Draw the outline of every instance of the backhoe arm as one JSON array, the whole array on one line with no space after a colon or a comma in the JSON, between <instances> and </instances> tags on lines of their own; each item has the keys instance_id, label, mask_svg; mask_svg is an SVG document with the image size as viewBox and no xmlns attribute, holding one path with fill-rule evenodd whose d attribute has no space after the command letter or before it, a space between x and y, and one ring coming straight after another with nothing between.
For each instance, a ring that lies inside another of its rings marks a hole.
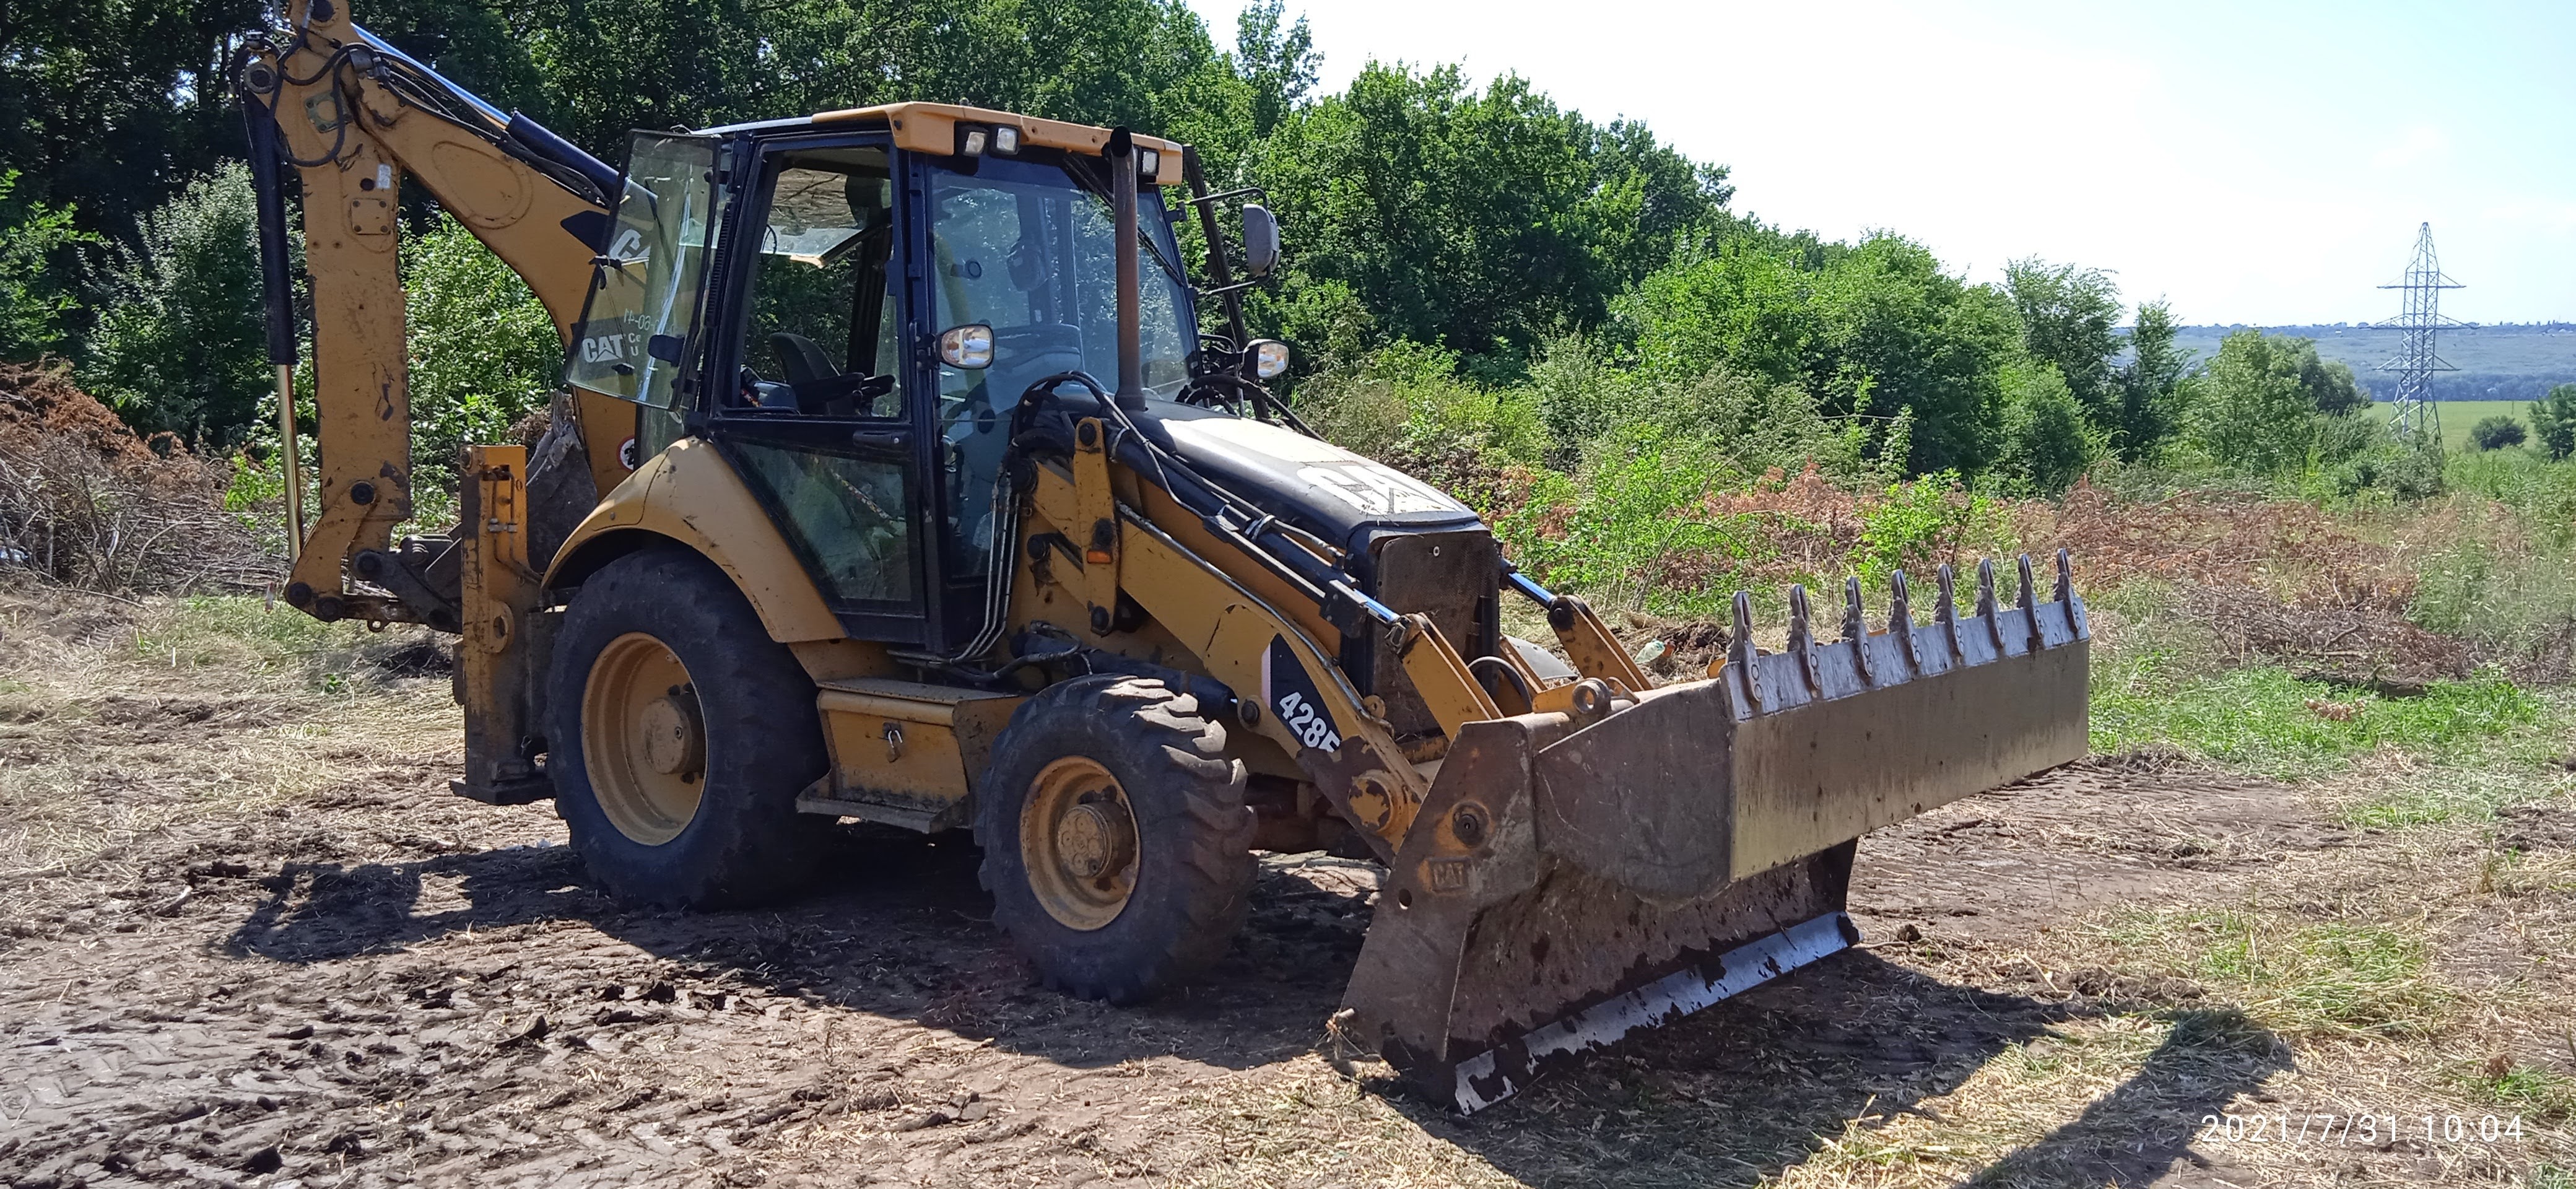
<instances>
[{"instance_id":1,"label":"backhoe arm","mask_svg":"<svg viewBox=\"0 0 2576 1189\"><path fill-rule=\"evenodd\" d=\"M403 558L387 553L393 530L413 514L404 293L398 269L400 187L406 175L420 180L439 203L526 281L563 333L579 317L615 173L521 115L505 115L357 27L337 0L299 0L289 6L290 26L247 55L239 78L255 151L272 144L298 172L302 184L305 267L311 283L321 473L312 523L290 525L299 537L288 602L325 620L413 621L457 631L456 612ZM615 445L632 431L633 408L601 399L579 408L594 482L604 492L618 477ZM284 318L282 278L272 278L270 318ZM349 571L392 592L389 596L350 589ZM273 270L283 263L283 250L263 251ZM282 239L283 225L262 227L265 236ZM262 205L278 211L279 195L266 193ZM273 185L275 169L257 171Z\"/></svg>"}]
</instances>

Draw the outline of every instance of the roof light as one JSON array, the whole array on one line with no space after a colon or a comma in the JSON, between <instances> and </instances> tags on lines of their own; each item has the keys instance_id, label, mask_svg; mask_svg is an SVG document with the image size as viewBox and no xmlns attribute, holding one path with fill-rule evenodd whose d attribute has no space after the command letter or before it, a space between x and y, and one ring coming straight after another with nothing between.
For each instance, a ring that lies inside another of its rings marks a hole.
<instances>
[{"instance_id":1,"label":"roof light","mask_svg":"<svg viewBox=\"0 0 2576 1189\"><path fill-rule=\"evenodd\" d=\"M1015 126L1005 125L996 127L993 132L992 148L994 152L1004 155L1015 155L1019 148L1020 130Z\"/></svg>"},{"instance_id":2,"label":"roof light","mask_svg":"<svg viewBox=\"0 0 2576 1189\"><path fill-rule=\"evenodd\" d=\"M984 153L989 135L986 130L978 128L965 130L961 138L961 155L972 157L980 156Z\"/></svg>"},{"instance_id":3,"label":"roof light","mask_svg":"<svg viewBox=\"0 0 2576 1189\"><path fill-rule=\"evenodd\" d=\"M1159 176L1160 153L1155 149L1140 149L1137 154L1140 174L1149 177Z\"/></svg>"}]
</instances>

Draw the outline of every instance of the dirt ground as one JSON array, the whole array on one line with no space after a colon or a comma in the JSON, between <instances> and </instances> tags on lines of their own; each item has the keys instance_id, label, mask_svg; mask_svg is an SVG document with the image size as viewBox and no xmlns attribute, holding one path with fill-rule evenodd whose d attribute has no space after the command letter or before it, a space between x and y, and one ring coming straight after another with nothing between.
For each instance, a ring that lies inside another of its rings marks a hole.
<instances>
[{"instance_id":1,"label":"dirt ground","mask_svg":"<svg viewBox=\"0 0 2576 1189\"><path fill-rule=\"evenodd\" d=\"M2465 1062L2575 1071L2569 891L2497 869L2498 846L2543 859L2576 846L2576 810L2527 808L2497 824L2379 833L2335 825L2334 789L2295 788L2141 760L2098 760L1938 811L1863 842L1852 906L1868 944L1624 1046L1471 1119L1404 1096L1379 1067L1318 1048L1369 916L1375 868L1320 856L1266 856L1250 928L1213 979L1145 1009L1115 1010L1039 990L990 924L968 844L851 830L821 887L774 911L683 916L623 909L590 888L549 805L488 809L447 795L458 739L437 657L399 639L240 648L110 600L0 598L0 1181L16 1185L731 1184L1061 1186L1128 1181L1183 1185L2053 1185L2536 1184L2576 1161L2564 1126L2535 1116L2487 1141L2476 1121L2514 1113L2442 1071ZM2448 1023L2439 1032L2355 1039L2271 1028L2264 1004L2160 969L2153 948L2103 948L2100 921L2244 904L2320 919L2400 911L2438 944ZM2262 1142L2228 1134L2237 1116L2465 1115L2467 1136Z\"/></svg>"}]
</instances>

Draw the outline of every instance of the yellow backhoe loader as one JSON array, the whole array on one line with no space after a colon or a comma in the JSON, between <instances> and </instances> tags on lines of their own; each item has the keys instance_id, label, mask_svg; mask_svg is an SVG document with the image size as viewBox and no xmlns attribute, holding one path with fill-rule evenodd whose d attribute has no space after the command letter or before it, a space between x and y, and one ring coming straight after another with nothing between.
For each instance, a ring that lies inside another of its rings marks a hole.
<instances>
[{"instance_id":1,"label":"yellow backhoe loader","mask_svg":"<svg viewBox=\"0 0 2576 1189\"><path fill-rule=\"evenodd\" d=\"M974 833L997 921L1049 986L1122 1004L1154 996L1218 957L1245 915L1257 849L1365 854L1386 866L1381 897L1333 1030L1465 1110L1509 1096L1540 1067L1808 964L1856 939L1842 906L1859 835L2083 754L2088 628L2061 555L2046 599L2026 557L2008 604L1984 565L1966 603L1945 567L1929 623L1914 623L1901 574L1884 625L1868 625L1857 580L1843 590L1838 639L1818 639L1804 591L1791 591L1785 649L1757 650L1748 599L1736 596L1731 653L1702 678L1659 686L1584 604L1517 573L1473 511L1420 481L1320 440L1268 389L1289 349L1247 337L1238 296L1274 265L1279 231L1254 190L1209 191L1190 147L1150 136L958 106L908 102L687 132L636 132L621 173L519 114L500 112L354 24L343 0L303 0L238 66L258 185L273 357L283 398L296 356L283 164L300 184L319 432L315 507L289 509L298 548L286 600L320 619L420 623L458 635L467 752L455 793L498 805L552 798L589 870L619 897L686 908L748 904L793 893L836 819ZM414 513L398 224L401 187L416 183L527 280L565 335L565 389L539 445L468 447L456 531L394 538ZM1543 609L1556 650L1504 635L1503 598ZM1194 277L1173 228L1186 219L1207 247Z\"/></svg>"}]
</instances>

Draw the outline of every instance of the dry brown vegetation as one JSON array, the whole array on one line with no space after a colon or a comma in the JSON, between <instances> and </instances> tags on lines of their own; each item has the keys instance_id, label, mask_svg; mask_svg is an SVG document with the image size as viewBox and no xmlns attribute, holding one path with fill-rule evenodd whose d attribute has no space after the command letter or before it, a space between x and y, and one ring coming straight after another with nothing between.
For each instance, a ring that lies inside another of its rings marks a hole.
<instances>
[{"instance_id":1,"label":"dry brown vegetation","mask_svg":"<svg viewBox=\"0 0 2576 1189\"><path fill-rule=\"evenodd\" d=\"M273 579L279 567L237 517L224 510L222 497L231 471L224 461L194 455L172 434L141 441L107 408L71 383L62 364L0 364L0 570L29 570L54 581L100 591L181 590L211 587L258 588Z\"/></svg>"}]
</instances>

